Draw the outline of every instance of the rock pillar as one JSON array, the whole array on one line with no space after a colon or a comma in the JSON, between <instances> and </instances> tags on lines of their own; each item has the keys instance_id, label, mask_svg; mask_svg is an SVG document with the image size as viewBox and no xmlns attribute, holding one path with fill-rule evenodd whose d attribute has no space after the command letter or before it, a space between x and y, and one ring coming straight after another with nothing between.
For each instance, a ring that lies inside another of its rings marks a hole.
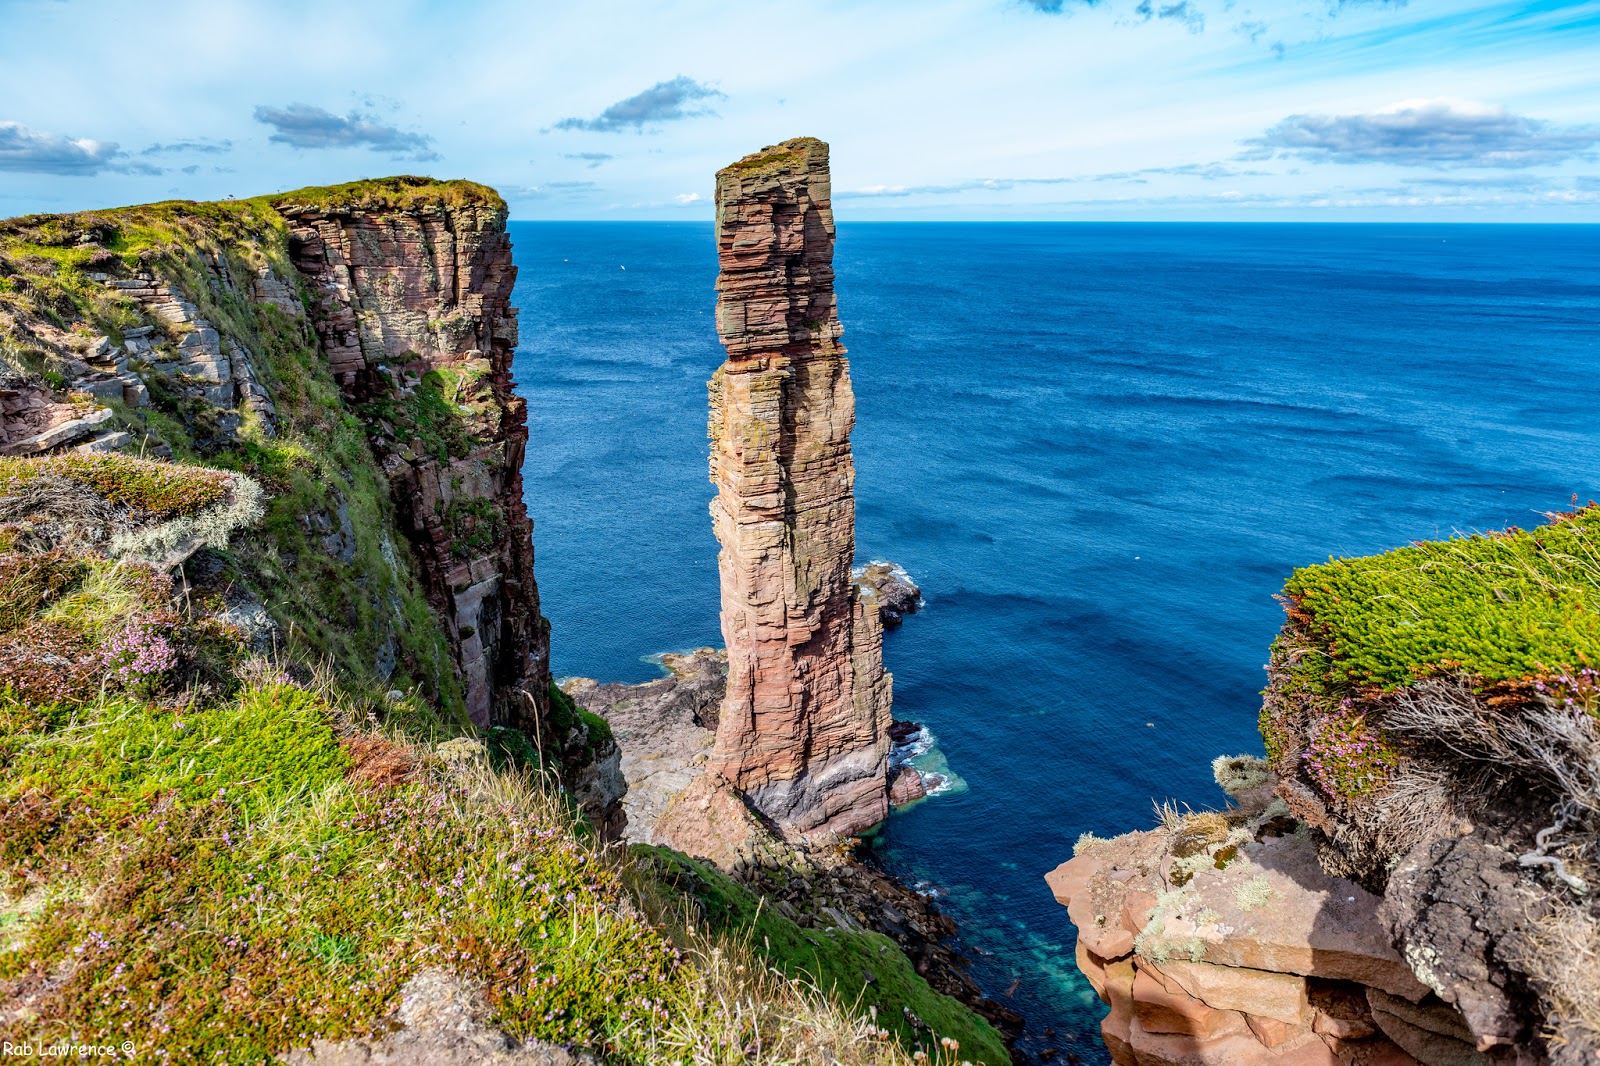
<instances>
[{"instance_id":1,"label":"rock pillar","mask_svg":"<svg viewBox=\"0 0 1600 1066\"><path fill-rule=\"evenodd\" d=\"M874 597L851 583L854 537L853 464L849 438L855 407L835 304L828 147L807 137L764 149L718 172L716 189L719 263L717 327L729 357L710 382L711 479L719 489L711 509L720 549L721 622L728 653L728 681L710 765L786 834L809 837L863 832L886 818L891 680L880 659L882 630Z\"/></svg>"}]
</instances>

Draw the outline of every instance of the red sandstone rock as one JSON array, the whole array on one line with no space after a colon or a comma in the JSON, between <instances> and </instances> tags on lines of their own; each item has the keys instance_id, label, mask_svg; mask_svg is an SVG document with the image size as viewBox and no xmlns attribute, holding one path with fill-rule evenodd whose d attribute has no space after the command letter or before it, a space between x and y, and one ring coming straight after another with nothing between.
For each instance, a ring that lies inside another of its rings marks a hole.
<instances>
[{"instance_id":1,"label":"red sandstone rock","mask_svg":"<svg viewBox=\"0 0 1600 1066\"><path fill-rule=\"evenodd\" d=\"M1270 1049L1275 1049L1307 1034L1305 1027L1271 1018L1267 1018L1246 1014L1244 1019L1251 1032L1262 1045Z\"/></svg>"},{"instance_id":2,"label":"red sandstone rock","mask_svg":"<svg viewBox=\"0 0 1600 1066\"><path fill-rule=\"evenodd\" d=\"M783 831L803 836L859 833L882 821L888 813L887 768L890 680L881 663L881 627L876 606L861 600L851 581L854 540L853 462L849 442L855 408L833 292L833 227L827 145L813 139L798 139L765 149L720 171L716 180L720 276L717 327L729 357L710 382L711 477L719 490L711 509L718 539L723 631L729 658L728 682L711 765Z\"/></svg>"},{"instance_id":3,"label":"red sandstone rock","mask_svg":"<svg viewBox=\"0 0 1600 1066\"><path fill-rule=\"evenodd\" d=\"M1096 993L1104 1001L1107 995L1105 991L1106 979L1106 960L1092 952L1080 938L1075 948L1076 963Z\"/></svg>"},{"instance_id":4,"label":"red sandstone rock","mask_svg":"<svg viewBox=\"0 0 1600 1066\"><path fill-rule=\"evenodd\" d=\"M1133 988L1136 974L1132 961L1125 958L1104 964L1105 985L1101 995L1110 1008L1110 1012L1102 1022L1102 1037L1114 1061L1121 1066L1136 1066L1138 1061L1132 1048L1133 1030L1135 1026Z\"/></svg>"},{"instance_id":5,"label":"red sandstone rock","mask_svg":"<svg viewBox=\"0 0 1600 1066\"><path fill-rule=\"evenodd\" d=\"M1244 1028L1244 1018L1235 1012L1219 1010L1189 995L1175 985L1170 986L1157 978L1156 971L1147 966L1138 966L1133 985L1134 1013L1141 1027L1148 1033L1174 1033L1209 1039L1227 1033L1237 1033Z\"/></svg>"},{"instance_id":6,"label":"red sandstone rock","mask_svg":"<svg viewBox=\"0 0 1600 1066\"><path fill-rule=\"evenodd\" d=\"M921 776L915 768L908 766L901 766L895 773L890 783L889 789L890 803L895 806L903 806L925 798L927 794Z\"/></svg>"},{"instance_id":7,"label":"red sandstone rock","mask_svg":"<svg viewBox=\"0 0 1600 1066\"><path fill-rule=\"evenodd\" d=\"M653 832L655 841L690 855L705 858L726 869L731 869L740 858L748 858L768 837L767 832L734 789L715 772L706 772L697 777L681 792L670 799L656 821Z\"/></svg>"},{"instance_id":8,"label":"red sandstone rock","mask_svg":"<svg viewBox=\"0 0 1600 1066\"><path fill-rule=\"evenodd\" d=\"M406 401L427 371L443 370L452 384L467 446L450 450L418 439L373 438L405 531L420 564L424 585L449 634L470 715L479 726L498 720L530 725L528 703L514 691L523 686L533 700L532 717L547 712L548 644L534 579L530 521L525 510L521 471L527 437L525 403L512 390L510 367L518 329L510 298L516 272L505 227L506 209L497 199L467 197L464 202L419 198L396 204L355 202L331 205L274 204L293 226L290 242L296 265L320 300L311 315L334 376L350 401Z\"/></svg>"},{"instance_id":9,"label":"red sandstone rock","mask_svg":"<svg viewBox=\"0 0 1600 1066\"><path fill-rule=\"evenodd\" d=\"M1085 843L1076 857L1047 874L1047 883L1078 929L1077 963L1111 1010L1101 1029L1115 1062L1140 1066L1411 1066L1411 1053L1454 1065L1463 1047L1456 1030L1445 1032L1448 1009L1415 1007L1425 991L1387 939L1377 918L1377 900L1348 881L1327 875L1316 863L1310 843L1299 835L1247 840L1219 871L1211 860L1191 864L1182 885L1172 885L1174 836L1160 830ZM1376 1027L1368 1021L1384 1006Z\"/></svg>"},{"instance_id":10,"label":"red sandstone rock","mask_svg":"<svg viewBox=\"0 0 1600 1066\"><path fill-rule=\"evenodd\" d=\"M1159 973L1169 987L1175 986L1215 1007L1242 1012L1302 1027L1313 1020L1305 979L1300 975L1199 962L1170 959L1158 964L1146 964Z\"/></svg>"}]
</instances>

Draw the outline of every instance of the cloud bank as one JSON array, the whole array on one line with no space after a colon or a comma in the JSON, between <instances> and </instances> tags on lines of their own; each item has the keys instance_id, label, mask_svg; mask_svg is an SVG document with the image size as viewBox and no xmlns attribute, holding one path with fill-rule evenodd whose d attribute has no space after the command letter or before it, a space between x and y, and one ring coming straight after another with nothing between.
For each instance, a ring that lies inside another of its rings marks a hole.
<instances>
[{"instance_id":1,"label":"cloud bank","mask_svg":"<svg viewBox=\"0 0 1600 1066\"><path fill-rule=\"evenodd\" d=\"M1339 115L1292 114L1257 138L1246 139L1249 159L1279 155L1340 164L1383 163L1410 166L1517 168L1553 164L1590 152L1600 141L1600 127L1561 128L1496 107L1470 101L1443 98L1400 102L1374 112Z\"/></svg>"},{"instance_id":2,"label":"cloud bank","mask_svg":"<svg viewBox=\"0 0 1600 1066\"><path fill-rule=\"evenodd\" d=\"M168 143L154 143L140 151L139 155L146 156L168 154L221 154L229 152L232 148L232 142L226 139L216 140L190 140Z\"/></svg>"},{"instance_id":3,"label":"cloud bank","mask_svg":"<svg viewBox=\"0 0 1600 1066\"><path fill-rule=\"evenodd\" d=\"M303 149L360 148L416 161L433 161L441 157L431 149L431 137L379 123L356 111L342 117L319 107L301 103L294 103L282 108L260 105L254 109L254 119L275 129L268 141Z\"/></svg>"},{"instance_id":4,"label":"cloud bank","mask_svg":"<svg viewBox=\"0 0 1600 1066\"><path fill-rule=\"evenodd\" d=\"M105 171L144 174L159 174L161 170L147 164L127 162L127 153L114 142L104 142L83 138L72 138L35 130L15 121L0 121L0 171L86 177Z\"/></svg>"},{"instance_id":5,"label":"cloud bank","mask_svg":"<svg viewBox=\"0 0 1600 1066\"><path fill-rule=\"evenodd\" d=\"M681 75L668 81L660 82L641 92L611 105L594 118L569 117L555 123L554 129L596 132L641 132L647 126L694 117L716 114L708 108L691 106L698 101L725 97L725 93Z\"/></svg>"}]
</instances>

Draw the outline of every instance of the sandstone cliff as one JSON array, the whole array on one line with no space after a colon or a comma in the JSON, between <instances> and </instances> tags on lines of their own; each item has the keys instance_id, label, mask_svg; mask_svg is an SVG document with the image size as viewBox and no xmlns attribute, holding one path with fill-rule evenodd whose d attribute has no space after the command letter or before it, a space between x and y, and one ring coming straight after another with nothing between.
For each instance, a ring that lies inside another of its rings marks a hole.
<instances>
[{"instance_id":1,"label":"sandstone cliff","mask_svg":"<svg viewBox=\"0 0 1600 1066\"><path fill-rule=\"evenodd\" d=\"M477 724L522 719L526 706L518 690L530 692L542 716L548 685L548 638L540 614L521 473L527 436L525 403L513 393L510 368L518 331L510 296L515 277L504 204L495 196L419 200L399 212L379 197L298 202L291 196L273 201L290 226L289 251L312 296L312 319L332 375L362 416L391 488L402 527L416 554L427 594L446 623L470 718Z\"/></svg>"},{"instance_id":2,"label":"sandstone cliff","mask_svg":"<svg viewBox=\"0 0 1600 1066\"><path fill-rule=\"evenodd\" d=\"M94 214L16 219L0 228L0 451L14 456L60 451L127 453L228 464L259 479L271 497L266 525L233 554L225 590L230 620L251 628L261 646L323 662L474 723L538 730L549 725L548 633L539 606L521 472L527 434L525 404L513 391L509 369L517 325L510 298L514 277L504 204L492 190L469 183L398 177L217 204L159 204ZM584 741L577 745L603 762L617 754Z\"/></svg>"},{"instance_id":3,"label":"sandstone cliff","mask_svg":"<svg viewBox=\"0 0 1600 1066\"><path fill-rule=\"evenodd\" d=\"M1226 812L1168 817L1164 830L1081 845L1080 854L1050 877L1079 932L1079 962L1113 1010L1103 1029L1118 1062L1242 1063L1293 1048L1298 1061L1462 1063L1583 1063L1600 1054L1600 915L1592 889L1600 846L1600 677L1589 664L1600 658L1600 584L1594 564L1600 509L1591 504L1537 527L1414 545L1382 555L1303 568L1293 574L1282 597L1289 618L1274 645L1260 721L1268 759L1218 760L1218 781L1246 799ZM1260 1010L1273 988L1293 987L1302 1008L1291 1019Z\"/></svg>"},{"instance_id":4,"label":"sandstone cliff","mask_svg":"<svg viewBox=\"0 0 1600 1066\"><path fill-rule=\"evenodd\" d=\"M711 477L718 490L711 512L718 540L723 632L728 652L728 681L710 766L784 831L801 835L860 833L886 818L890 678L881 665L882 628L874 600L859 593L850 578L854 551L853 465L849 440L855 411L833 290L833 226L827 146L815 139L795 139L751 155L718 172L716 188L719 262L717 328L729 356L710 384Z\"/></svg>"}]
</instances>

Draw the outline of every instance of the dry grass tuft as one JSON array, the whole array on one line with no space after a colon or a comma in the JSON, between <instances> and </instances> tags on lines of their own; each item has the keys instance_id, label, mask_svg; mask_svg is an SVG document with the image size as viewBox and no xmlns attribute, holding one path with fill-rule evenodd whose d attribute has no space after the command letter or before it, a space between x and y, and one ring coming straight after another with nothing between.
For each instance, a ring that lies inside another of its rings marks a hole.
<instances>
[{"instance_id":1,"label":"dry grass tuft","mask_svg":"<svg viewBox=\"0 0 1600 1066\"><path fill-rule=\"evenodd\" d=\"M1558 906L1531 926L1533 948L1525 962L1530 981L1539 990L1548 1012L1547 1038L1552 1062L1557 1066L1590 1066L1600 1058L1600 920L1584 905L1571 903Z\"/></svg>"}]
</instances>

